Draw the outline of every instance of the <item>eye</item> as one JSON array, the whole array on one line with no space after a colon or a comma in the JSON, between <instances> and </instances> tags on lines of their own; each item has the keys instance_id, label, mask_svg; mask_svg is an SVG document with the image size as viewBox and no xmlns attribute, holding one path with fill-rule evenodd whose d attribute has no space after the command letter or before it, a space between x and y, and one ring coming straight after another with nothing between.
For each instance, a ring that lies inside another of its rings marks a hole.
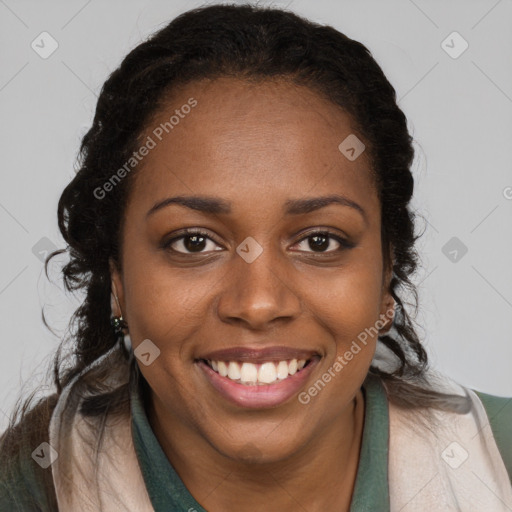
<instances>
[{"instance_id":1,"label":"eye","mask_svg":"<svg viewBox=\"0 0 512 512\"><path fill-rule=\"evenodd\" d=\"M199 254L206 252L222 250L222 248L215 249L215 245L219 246L211 237L207 232L199 229L186 229L184 232L163 243L162 248L182 254ZM303 252L330 253L334 253L354 247L354 245L338 235L328 230L318 230L309 233L297 243L298 245L307 243L311 251L303 250ZM332 250L327 250L331 245L333 241L337 243L339 247ZM212 242L210 249L208 251L208 241Z\"/></svg>"},{"instance_id":2,"label":"eye","mask_svg":"<svg viewBox=\"0 0 512 512\"><path fill-rule=\"evenodd\" d=\"M301 239L297 244L306 244L313 251L304 251L306 252L329 253L334 253L342 251L342 250L354 247L354 244L349 243L348 241L336 234L335 234L328 230L321 230L317 231L311 232L309 234ZM339 247L333 250L327 250L333 241L337 243Z\"/></svg>"},{"instance_id":3,"label":"eye","mask_svg":"<svg viewBox=\"0 0 512 512\"><path fill-rule=\"evenodd\" d=\"M181 235L174 237L163 244L161 248L170 249L181 254L190 254L207 252L203 250L208 247L207 241L213 242L213 246L217 245L211 237L205 231L193 229L186 229ZM171 247L174 245L185 250L178 250L177 248ZM219 250L217 249L210 248L210 250Z\"/></svg>"}]
</instances>

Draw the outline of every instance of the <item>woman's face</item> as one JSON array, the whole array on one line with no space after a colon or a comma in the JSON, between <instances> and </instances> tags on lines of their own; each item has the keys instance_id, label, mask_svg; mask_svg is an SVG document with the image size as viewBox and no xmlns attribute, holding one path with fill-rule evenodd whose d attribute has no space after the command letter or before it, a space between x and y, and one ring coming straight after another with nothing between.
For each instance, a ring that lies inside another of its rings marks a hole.
<instances>
[{"instance_id":1,"label":"woman's face","mask_svg":"<svg viewBox=\"0 0 512 512\"><path fill-rule=\"evenodd\" d=\"M388 276L383 270L380 207L369 169L368 156L337 147L354 132L348 115L310 90L282 82L253 84L226 78L189 84L174 94L168 108L161 110L141 138L152 147L138 165L136 179L127 205L123 235L122 275L114 271L115 284L141 371L151 388L153 406L158 417L202 437L214 450L234 459L244 460L256 453L267 460L280 460L297 451L346 414L369 369L377 341L375 325L389 309ZM313 199L337 196L340 202L309 202ZM204 232L180 239L185 228ZM159 203L179 195L184 202Z\"/></svg>"}]
</instances>

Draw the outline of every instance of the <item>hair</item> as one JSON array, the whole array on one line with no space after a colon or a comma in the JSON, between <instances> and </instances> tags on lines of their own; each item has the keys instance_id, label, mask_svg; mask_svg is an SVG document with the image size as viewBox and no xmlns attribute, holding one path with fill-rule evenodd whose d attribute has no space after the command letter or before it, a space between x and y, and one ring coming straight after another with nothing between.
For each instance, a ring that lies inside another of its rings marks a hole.
<instances>
[{"instance_id":1,"label":"hair","mask_svg":"<svg viewBox=\"0 0 512 512\"><path fill-rule=\"evenodd\" d=\"M61 253L69 253L69 260L62 269L64 286L69 291L85 290L85 299L70 320L69 335L62 340L53 360L53 381L57 391L50 399L37 404L39 415L29 410L30 399L15 409L8 432L0 441L0 449L11 453L30 429L41 432L47 425L52 406L65 386L105 353L118 346L120 363L136 373L137 366L113 330L111 322L111 259L121 271L122 236L124 212L137 169L133 171L100 200L93 193L126 163L138 147L144 130L174 90L191 82L226 77L255 82L286 81L298 87L306 87L350 114L354 129L364 141L381 207L381 235L384 265L393 267L389 291L395 302L395 313L391 331L377 339L397 363L389 372L374 364L368 371L382 380L391 400L403 407L462 409L456 398L434 391L428 376L428 358L405 306L413 306L416 315L418 307L418 293L410 278L419 265L416 250L415 215L408 206L413 193L414 181L411 170L414 153L405 115L398 106L394 89L366 47L331 27L317 24L285 10L247 5L212 5L184 12L132 50L105 82L99 95L92 125L82 140L78 157L79 167L73 179L65 188L58 203L58 226L68 247L49 254L45 264L46 276L50 259ZM108 369L100 365L88 377L84 387L95 400L87 402L86 414L94 415L126 404L127 386L117 393L105 392L104 378ZM63 347L71 345L68 359L62 356ZM406 304L403 292L412 294L413 302Z\"/></svg>"}]
</instances>

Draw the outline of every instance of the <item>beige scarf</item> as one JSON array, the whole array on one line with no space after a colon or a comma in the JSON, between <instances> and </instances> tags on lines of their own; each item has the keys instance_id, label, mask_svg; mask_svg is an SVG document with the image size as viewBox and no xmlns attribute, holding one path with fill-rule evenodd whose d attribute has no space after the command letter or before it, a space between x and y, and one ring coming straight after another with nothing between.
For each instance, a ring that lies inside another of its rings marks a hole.
<instances>
[{"instance_id":1,"label":"beige scarf","mask_svg":"<svg viewBox=\"0 0 512 512\"><path fill-rule=\"evenodd\" d=\"M444 384L436 387L442 391L464 395L465 390L470 396L474 407L468 414L460 414L435 411L435 417L439 420L425 429L419 429L417 411L398 408L389 401L389 487L391 512L444 512L451 511L474 512L510 512L512 508L512 489L506 469L493 436L485 410L478 396L472 391L444 378ZM96 440L100 421L86 417L78 412L82 400L75 397L79 375L63 390L52 416L50 427L50 445L59 453L51 468L60 512L154 512L138 463L132 439L130 411L120 416L106 415L105 431L97 461L89 448ZM126 363L120 364L112 349L89 368L112 359L108 367L112 369L120 368L117 374L111 373L109 384L112 388L129 382Z\"/></svg>"}]
</instances>

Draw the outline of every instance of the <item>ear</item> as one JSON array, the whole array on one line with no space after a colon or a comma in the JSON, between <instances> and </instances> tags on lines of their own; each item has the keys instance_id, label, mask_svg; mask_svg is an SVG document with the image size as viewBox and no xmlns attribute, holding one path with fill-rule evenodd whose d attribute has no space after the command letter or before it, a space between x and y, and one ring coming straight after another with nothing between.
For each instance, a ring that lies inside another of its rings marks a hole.
<instances>
[{"instance_id":1,"label":"ear","mask_svg":"<svg viewBox=\"0 0 512 512\"><path fill-rule=\"evenodd\" d=\"M394 255L390 254L389 263L388 267L384 269L383 275L381 299L380 316L379 318L382 326L379 330L379 335L383 335L388 333L392 326L394 315L395 301L391 294L390 285L393 275Z\"/></svg>"},{"instance_id":2,"label":"ear","mask_svg":"<svg viewBox=\"0 0 512 512\"><path fill-rule=\"evenodd\" d=\"M111 304L112 312L114 316L121 316L124 318L125 305L124 296L124 290L121 272L119 270L117 266L113 260L109 258L109 263L111 279Z\"/></svg>"}]
</instances>

